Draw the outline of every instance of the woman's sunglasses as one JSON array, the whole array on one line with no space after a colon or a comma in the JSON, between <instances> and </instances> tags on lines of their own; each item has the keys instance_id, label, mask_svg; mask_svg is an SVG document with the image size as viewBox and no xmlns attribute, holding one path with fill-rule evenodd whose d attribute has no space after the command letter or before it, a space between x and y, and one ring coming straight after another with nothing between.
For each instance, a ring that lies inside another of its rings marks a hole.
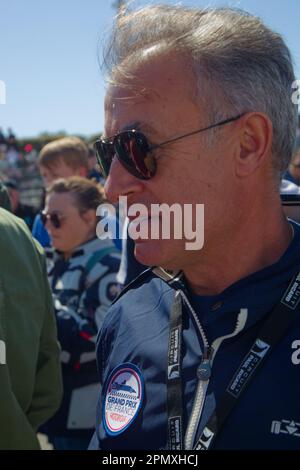
<instances>
[{"instance_id":1,"label":"woman's sunglasses","mask_svg":"<svg viewBox=\"0 0 300 470\"><path fill-rule=\"evenodd\" d=\"M54 228L59 229L61 226L62 221L65 217L60 215L57 213L46 213L45 211L41 211L40 213L40 217L43 224L45 226L48 220L50 221Z\"/></svg>"},{"instance_id":2,"label":"woman's sunglasses","mask_svg":"<svg viewBox=\"0 0 300 470\"><path fill-rule=\"evenodd\" d=\"M150 145L144 134L136 130L130 130L119 133L109 139L100 139L96 141L94 145L98 163L104 177L108 177L113 158L115 155L124 168L131 174L139 179L147 180L153 177L156 172L157 164L152 151L165 145L176 141L237 120L244 115L242 114L235 116L187 134L171 139L159 144L154 145Z\"/></svg>"}]
</instances>

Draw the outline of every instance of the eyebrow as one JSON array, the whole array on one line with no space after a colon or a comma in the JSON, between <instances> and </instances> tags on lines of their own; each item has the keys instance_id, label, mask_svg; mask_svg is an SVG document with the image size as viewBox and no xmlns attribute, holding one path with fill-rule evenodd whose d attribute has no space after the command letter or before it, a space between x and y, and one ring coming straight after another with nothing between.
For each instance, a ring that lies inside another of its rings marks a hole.
<instances>
[{"instance_id":1,"label":"eyebrow","mask_svg":"<svg viewBox=\"0 0 300 470\"><path fill-rule=\"evenodd\" d=\"M107 138L103 132L102 137L102 139L106 140L110 140L111 139L116 135L122 132L130 131L131 130L135 130L148 134L153 135L158 137L159 136L157 130L156 130L150 125L142 121L134 121L136 122L131 122L122 127L122 128L118 129L116 133L108 137Z\"/></svg>"},{"instance_id":2,"label":"eyebrow","mask_svg":"<svg viewBox=\"0 0 300 470\"><path fill-rule=\"evenodd\" d=\"M107 137L103 131L101 138L105 140L109 140L111 139L116 135L122 132L131 130L135 129L136 130L140 130L141 126L141 123L139 123L138 121L131 123L127 124L120 129L117 130L117 132L108 137L108 135Z\"/></svg>"},{"instance_id":3,"label":"eyebrow","mask_svg":"<svg viewBox=\"0 0 300 470\"><path fill-rule=\"evenodd\" d=\"M137 130L143 132L144 132L147 134L154 135L154 136L158 134L157 130L155 129L150 125L142 121L135 121L137 122L133 122L126 125L120 130L118 132L126 131L131 130Z\"/></svg>"},{"instance_id":4,"label":"eyebrow","mask_svg":"<svg viewBox=\"0 0 300 470\"><path fill-rule=\"evenodd\" d=\"M137 121L127 124L117 131L119 132L117 133L121 132L135 129L136 130L141 130L142 124L141 122Z\"/></svg>"}]
</instances>

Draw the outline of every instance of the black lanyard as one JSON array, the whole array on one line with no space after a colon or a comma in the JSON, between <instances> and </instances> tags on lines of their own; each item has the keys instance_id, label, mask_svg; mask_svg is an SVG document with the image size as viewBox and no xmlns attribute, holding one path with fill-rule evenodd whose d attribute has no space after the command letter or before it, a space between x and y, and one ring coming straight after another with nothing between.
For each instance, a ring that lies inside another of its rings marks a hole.
<instances>
[{"instance_id":1,"label":"black lanyard","mask_svg":"<svg viewBox=\"0 0 300 470\"><path fill-rule=\"evenodd\" d=\"M181 353L182 339L182 299L180 294L177 290L173 303L170 320L170 327L168 353L167 387L167 400L168 422L168 433L169 449L175 450L179 450L183 448L183 434L182 430L183 426L182 417L182 388L181 373L182 357Z\"/></svg>"},{"instance_id":2,"label":"black lanyard","mask_svg":"<svg viewBox=\"0 0 300 470\"><path fill-rule=\"evenodd\" d=\"M252 380L274 347L282 338L296 316L300 299L300 272L292 280L279 303L271 310L261 328L253 345L236 371L232 379L228 385L219 405L209 419L194 447L197 450L209 450L216 436L220 431L225 421ZM168 425L169 439L168 443L170 451L183 449L183 412L181 368L182 364L182 300L180 292L176 292L170 318L170 328L168 354L167 397Z\"/></svg>"}]
</instances>

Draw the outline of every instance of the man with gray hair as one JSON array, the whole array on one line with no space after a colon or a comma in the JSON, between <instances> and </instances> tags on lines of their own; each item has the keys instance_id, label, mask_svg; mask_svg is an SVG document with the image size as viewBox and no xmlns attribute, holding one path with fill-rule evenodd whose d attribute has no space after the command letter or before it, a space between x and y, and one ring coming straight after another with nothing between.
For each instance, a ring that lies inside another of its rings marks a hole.
<instances>
[{"instance_id":1,"label":"man with gray hair","mask_svg":"<svg viewBox=\"0 0 300 470\"><path fill-rule=\"evenodd\" d=\"M200 250L187 249L187 236L175 237L176 219L171 222L170 238L141 236L135 238L135 256L139 262L154 267L143 273L127 287L111 307L98 339L97 353L102 389L97 410L96 431L90 447L104 449L300 449L299 369L300 357L300 322L298 305L300 297L300 230L298 225L284 216L279 195L280 180L291 158L297 125L297 108L292 101L294 74L290 54L282 38L264 25L260 19L241 11L227 8L202 10L160 5L122 14L118 19L104 58L109 77L105 108L105 137L96 142L99 162L107 178L105 188L108 199L116 204L120 196L127 197L128 209L137 202L145 208L142 218L129 214L132 227L146 229L164 222L150 211L154 204L179 204L183 212L190 207L194 222L197 206L204 204L204 244Z\"/></svg>"}]
</instances>

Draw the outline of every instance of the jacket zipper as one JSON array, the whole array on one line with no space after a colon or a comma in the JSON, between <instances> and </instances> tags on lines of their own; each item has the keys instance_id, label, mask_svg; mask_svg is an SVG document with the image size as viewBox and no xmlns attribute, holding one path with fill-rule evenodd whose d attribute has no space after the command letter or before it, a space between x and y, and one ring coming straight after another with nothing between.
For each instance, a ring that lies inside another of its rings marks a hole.
<instances>
[{"instance_id":1,"label":"jacket zipper","mask_svg":"<svg viewBox=\"0 0 300 470\"><path fill-rule=\"evenodd\" d=\"M180 294L185 301L194 319L200 334L204 346L204 350L201 362L197 370L197 375L198 381L193 405L184 440L184 450L192 450L194 445L196 434L201 417L205 401L207 391L211 375L211 371L214 359L219 348L224 340L235 336L242 331L246 323L247 317L247 309L241 309L237 319L236 326L234 330L231 334L225 335L215 339L211 346L209 344L203 328L197 315L183 291L179 290Z\"/></svg>"}]
</instances>

